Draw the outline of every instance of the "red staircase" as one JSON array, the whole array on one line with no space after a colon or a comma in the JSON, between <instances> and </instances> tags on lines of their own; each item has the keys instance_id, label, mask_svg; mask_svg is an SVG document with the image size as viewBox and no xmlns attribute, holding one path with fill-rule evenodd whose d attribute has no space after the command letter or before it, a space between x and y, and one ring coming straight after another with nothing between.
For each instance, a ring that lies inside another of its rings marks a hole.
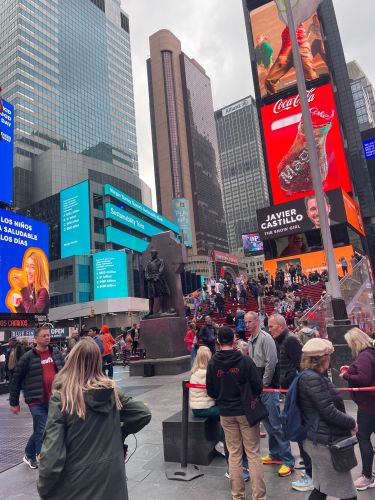
<instances>
[{"instance_id":1,"label":"red staircase","mask_svg":"<svg viewBox=\"0 0 375 500\"><path fill-rule=\"evenodd\" d=\"M316 283L318 284L304 286L299 284L299 290L295 292L295 296L306 297L306 298L311 297L314 304L320 300L323 289L323 282ZM226 316L230 309L234 316L239 304L235 302L230 298L224 298L225 305L224 303L225 316L221 318L216 310L211 316L214 322L218 323L220 325L226 325ZM251 292L248 292L247 300L244 309L241 302L240 307L246 311L244 312L253 311L258 311L258 306ZM266 312L269 316L274 310L274 306L270 301L270 297L267 297L265 307ZM198 328L204 324L204 320L202 320L197 322ZM193 318L193 314L190 317L191 320Z\"/></svg>"}]
</instances>

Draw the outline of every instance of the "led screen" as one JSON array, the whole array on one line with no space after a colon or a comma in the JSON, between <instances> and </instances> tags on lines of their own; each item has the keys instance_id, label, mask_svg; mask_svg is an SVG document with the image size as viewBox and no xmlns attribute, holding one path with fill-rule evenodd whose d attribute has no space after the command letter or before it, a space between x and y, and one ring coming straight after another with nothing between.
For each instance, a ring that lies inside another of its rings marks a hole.
<instances>
[{"instance_id":1,"label":"led screen","mask_svg":"<svg viewBox=\"0 0 375 500\"><path fill-rule=\"evenodd\" d=\"M48 262L49 234L48 225L6 210L0 209L0 306L0 312L44 315L48 313L49 307L49 266Z\"/></svg>"},{"instance_id":2,"label":"led screen","mask_svg":"<svg viewBox=\"0 0 375 500\"><path fill-rule=\"evenodd\" d=\"M310 160L303 128L303 122L298 94L261 107L261 113L268 163L269 175L274 205L304 197L313 193L312 178L310 170ZM348 170L332 88L329 83L318 88L309 90L308 97L320 163L320 171L324 191L340 188L347 192L352 191Z\"/></svg>"},{"instance_id":3,"label":"led screen","mask_svg":"<svg viewBox=\"0 0 375 500\"><path fill-rule=\"evenodd\" d=\"M94 300L100 300L105 299L127 297L128 295L128 281L127 270L126 253L122 251L109 250L104 252L93 254L94 291Z\"/></svg>"},{"instance_id":4,"label":"led screen","mask_svg":"<svg viewBox=\"0 0 375 500\"><path fill-rule=\"evenodd\" d=\"M248 233L250 234L246 234L242 235L242 239L244 255L247 256L260 255L263 251L263 243L260 238L259 233Z\"/></svg>"},{"instance_id":5,"label":"led screen","mask_svg":"<svg viewBox=\"0 0 375 500\"><path fill-rule=\"evenodd\" d=\"M0 195L0 201L11 205L13 201L13 152L14 110L13 106L3 99L3 110L0 114L0 162L1 172Z\"/></svg>"}]
</instances>

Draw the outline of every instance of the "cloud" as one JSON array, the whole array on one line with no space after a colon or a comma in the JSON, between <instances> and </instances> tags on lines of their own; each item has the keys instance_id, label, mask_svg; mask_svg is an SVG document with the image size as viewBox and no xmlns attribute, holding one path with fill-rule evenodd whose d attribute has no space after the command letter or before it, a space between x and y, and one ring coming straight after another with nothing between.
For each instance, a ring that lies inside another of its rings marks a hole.
<instances>
[{"instance_id":1,"label":"cloud","mask_svg":"<svg viewBox=\"0 0 375 500\"><path fill-rule=\"evenodd\" d=\"M245 26L241 0L186 0L182 2L174 0L122 0L122 6L129 15L132 52L140 175L154 190L154 177L146 62L149 55L149 36L160 29L165 28L173 32L181 41L183 50L188 56L197 60L205 69L211 80L215 110L253 93L253 86ZM369 78L375 83L375 65L373 61L373 50L375 43L372 15L374 8L373 0L361 0L357 2L350 0L333 0L347 60L356 59Z\"/></svg>"}]
</instances>

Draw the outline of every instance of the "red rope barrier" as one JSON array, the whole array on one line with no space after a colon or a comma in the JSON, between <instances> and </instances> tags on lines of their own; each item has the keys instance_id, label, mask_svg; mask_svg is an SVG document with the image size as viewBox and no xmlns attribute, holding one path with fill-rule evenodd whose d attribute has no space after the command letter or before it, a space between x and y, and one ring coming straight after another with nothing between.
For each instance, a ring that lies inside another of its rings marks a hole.
<instances>
[{"instance_id":1,"label":"red rope barrier","mask_svg":"<svg viewBox=\"0 0 375 500\"><path fill-rule=\"evenodd\" d=\"M343 392L364 392L375 391L375 386L368 386L370 387L350 388L336 388L338 391ZM289 391L286 389L280 389L266 388L262 390L264 391L262 392L280 393L286 393ZM195 384L187 383L185 387L189 388L206 389L206 385L202 384Z\"/></svg>"}]
</instances>

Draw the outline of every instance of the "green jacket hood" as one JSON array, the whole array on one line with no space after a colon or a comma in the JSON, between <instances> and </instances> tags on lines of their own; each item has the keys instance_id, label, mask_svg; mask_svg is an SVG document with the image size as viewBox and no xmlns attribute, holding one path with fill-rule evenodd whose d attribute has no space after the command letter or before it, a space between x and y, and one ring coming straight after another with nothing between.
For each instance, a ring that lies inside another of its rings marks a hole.
<instances>
[{"instance_id":1,"label":"green jacket hood","mask_svg":"<svg viewBox=\"0 0 375 500\"><path fill-rule=\"evenodd\" d=\"M84 399L87 407L93 411L99 413L103 413L107 414L112 411L115 404L115 400L113 390L112 388L104 389L92 389L84 392Z\"/></svg>"}]
</instances>

